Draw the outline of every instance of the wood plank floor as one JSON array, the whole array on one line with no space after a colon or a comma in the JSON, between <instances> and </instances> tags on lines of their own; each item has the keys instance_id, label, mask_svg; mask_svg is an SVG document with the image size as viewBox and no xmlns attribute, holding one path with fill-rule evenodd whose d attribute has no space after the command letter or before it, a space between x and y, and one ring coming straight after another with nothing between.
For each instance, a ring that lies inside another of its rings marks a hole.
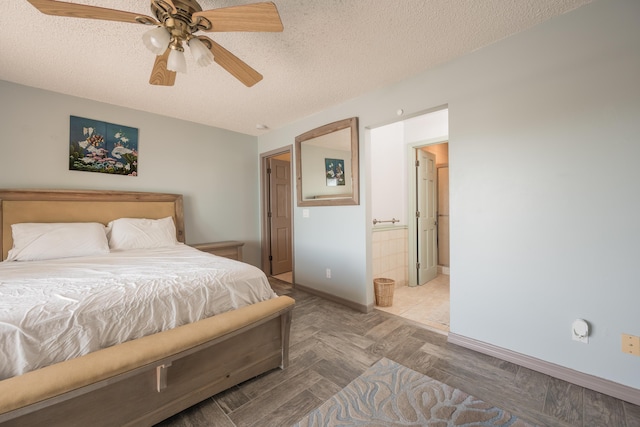
<instances>
[{"instance_id":1,"label":"wood plank floor","mask_svg":"<svg viewBox=\"0 0 640 427\"><path fill-rule=\"evenodd\" d=\"M583 426L640 427L640 407L456 345L448 343L445 335L427 329L419 324L379 310L365 314L289 287L286 283L273 280L272 285L278 294L288 294L296 300L292 325L290 365L286 370L274 370L217 395L176 415L158 425L164 427L210 426L223 427L246 426L287 426L297 421L344 387L382 357L386 357L509 411L531 423L543 426Z\"/></svg>"}]
</instances>

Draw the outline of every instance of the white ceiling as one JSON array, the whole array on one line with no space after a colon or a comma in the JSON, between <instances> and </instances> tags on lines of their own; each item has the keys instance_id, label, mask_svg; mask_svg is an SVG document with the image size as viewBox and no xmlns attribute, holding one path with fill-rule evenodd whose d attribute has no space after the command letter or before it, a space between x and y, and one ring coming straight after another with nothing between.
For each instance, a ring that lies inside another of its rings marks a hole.
<instances>
[{"instance_id":1,"label":"white ceiling","mask_svg":"<svg viewBox=\"0 0 640 427\"><path fill-rule=\"evenodd\" d=\"M0 18L0 79L35 87L182 119L252 135L259 135L269 131L255 128L258 123L275 129L364 93L398 81L492 43L583 5L592 0L275 0L284 26L283 33L208 33L210 37L261 73L265 78L250 89L244 86L216 64L201 69L187 56L188 74L178 74L174 87L151 86L148 81L155 57L142 45L141 36L150 27L134 24L43 15L25 0L5 0ZM129 11L152 16L147 1L113 0L75 0L72 2ZM249 0L199 0L204 10L253 2Z\"/></svg>"}]
</instances>

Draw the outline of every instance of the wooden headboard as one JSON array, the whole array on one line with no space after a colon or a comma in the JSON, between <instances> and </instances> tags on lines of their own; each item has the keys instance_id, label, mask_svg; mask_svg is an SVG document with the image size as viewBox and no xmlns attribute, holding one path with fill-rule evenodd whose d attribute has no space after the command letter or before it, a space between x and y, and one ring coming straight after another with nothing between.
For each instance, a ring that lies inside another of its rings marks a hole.
<instances>
[{"instance_id":1,"label":"wooden headboard","mask_svg":"<svg viewBox=\"0 0 640 427\"><path fill-rule=\"evenodd\" d=\"M182 195L176 194L97 190L40 190L0 189L0 240L3 261L6 257L13 244L11 229L11 225L16 223L73 222L99 222L106 225L109 221L120 218L145 218L156 219L172 216L175 222L178 241L185 243L183 204Z\"/></svg>"}]
</instances>

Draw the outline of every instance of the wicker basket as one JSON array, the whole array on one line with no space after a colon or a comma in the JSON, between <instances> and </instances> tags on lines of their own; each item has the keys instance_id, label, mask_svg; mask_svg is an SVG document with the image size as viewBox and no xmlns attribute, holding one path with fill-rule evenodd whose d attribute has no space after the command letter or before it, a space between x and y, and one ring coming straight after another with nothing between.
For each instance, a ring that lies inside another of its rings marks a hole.
<instances>
[{"instance_id":1,"label":"wicker basket","mask_svg":"<svg viewBox=\"0 0 640 427\"><path fill-rule=\"evenodd\" d=\"M395 281L391 279L385 278L375 278L374 281L374 287L376 303L379 306L384 307L388 307L392 305L393 301L393 296L395 285Z\"/></svg>"}]
</instances>

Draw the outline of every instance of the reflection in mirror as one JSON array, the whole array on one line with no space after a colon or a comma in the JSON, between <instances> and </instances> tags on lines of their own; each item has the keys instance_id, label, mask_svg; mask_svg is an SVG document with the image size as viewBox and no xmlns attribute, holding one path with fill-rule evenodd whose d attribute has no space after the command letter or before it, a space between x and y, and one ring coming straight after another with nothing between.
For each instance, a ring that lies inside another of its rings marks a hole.
<instances>
[{"instance_id":1,"label":"reflection in mirror","mask_svg":"<svg viewBox=\"0 0 640 427\"><path fill-rule=\"evenodd\" d=\"M354 117L325 125L307 132L296 137L297 198L299 206L359 205L358 164L358 119Z\"/></svg>"}]
</instances>

